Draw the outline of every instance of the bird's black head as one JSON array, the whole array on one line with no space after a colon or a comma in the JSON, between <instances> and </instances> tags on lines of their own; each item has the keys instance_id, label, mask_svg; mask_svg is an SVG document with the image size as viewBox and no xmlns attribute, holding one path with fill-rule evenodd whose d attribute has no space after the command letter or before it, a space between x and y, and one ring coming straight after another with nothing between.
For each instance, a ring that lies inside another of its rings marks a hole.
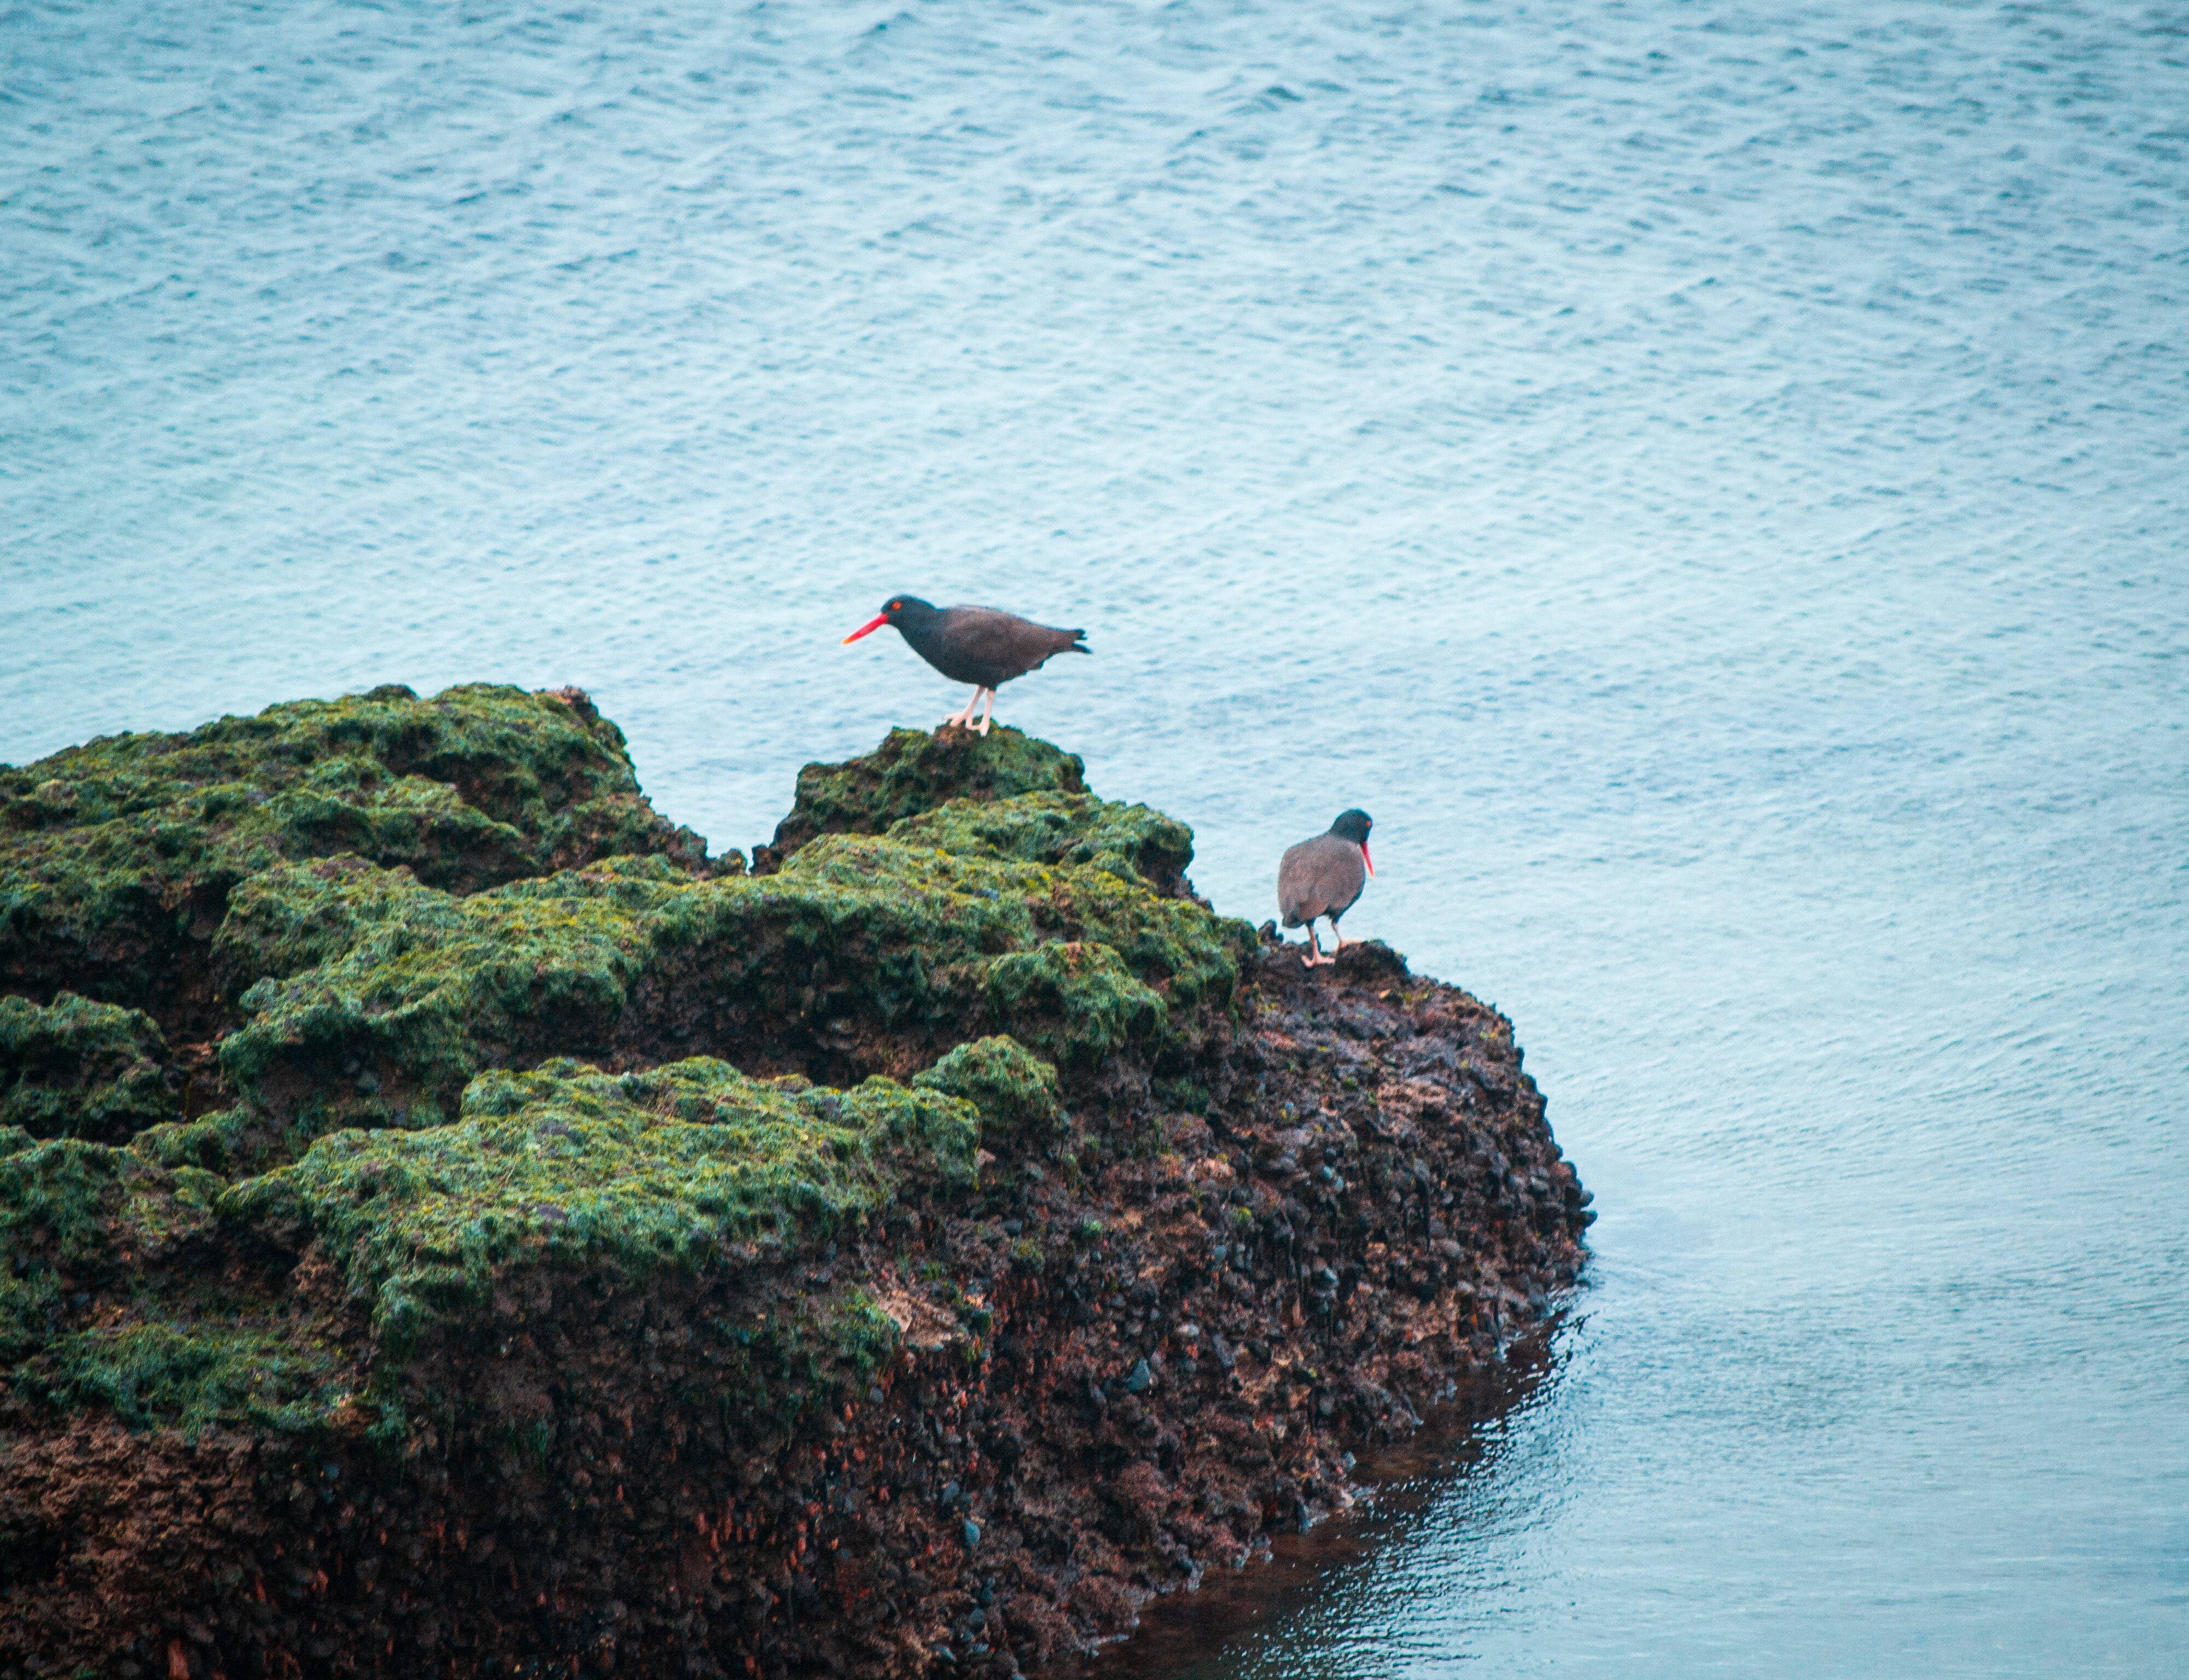
<instances>
[{"instance_id":1,"label":"bird's black head","mask_svg":"<svg viewBox=\"0 0 2189 1680\"><path fill-rule=\"evenodd\" d=\"M917 626L936 615L938 610L924 600L907 595L895 595L890 597L876 617L844 638L845 643L853 642L886 625L898 627L901 631Z\"/></svg>"},{"instance_id":2,"label":"bird's black head","mask_svg":"<svg viewBox=\"0 0 2189 1680\"><path fill-rule=\"evenodd\" d=\"M1357 808L1350 808L1340 813L1332 824L1328 832L1365 846L1372 827L1372 820L1366 812Z\"/></svg>"}]
</instances>

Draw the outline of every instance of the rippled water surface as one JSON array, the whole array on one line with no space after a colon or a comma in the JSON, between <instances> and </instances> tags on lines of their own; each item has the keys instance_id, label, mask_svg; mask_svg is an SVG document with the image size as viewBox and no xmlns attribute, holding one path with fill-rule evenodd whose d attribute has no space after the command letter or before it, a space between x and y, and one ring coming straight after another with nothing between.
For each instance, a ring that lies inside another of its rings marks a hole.
<instances>
[{"instance_id":1,"label":"rippled water surface","mask_svg":"<svg viewBox=\"0 0 2189 1680\"><path fill-rule=\"evenodd\" d=\"M2189 1662L2189 5L1947 3L918 5L136 4L0 11L0 757L387 681L583 683L627 729L649 791L723 846L766 837L803 761L843 755L960 700L889 636L835 646L891 590L994 602L1089 630L1096 653L1005 689L1001 715L1083 751L1097 789L1162 805L1196 827L1202 889L1259 919L1279 850L1353 802L1375 813L1380 875L1353 921L1513 1012L1562 1140L1598 1196L1597 1258L1546 1382L1351 1554L1192 1660L1196 1676L2179 1674Z\"/></svg>"}]
</instances>

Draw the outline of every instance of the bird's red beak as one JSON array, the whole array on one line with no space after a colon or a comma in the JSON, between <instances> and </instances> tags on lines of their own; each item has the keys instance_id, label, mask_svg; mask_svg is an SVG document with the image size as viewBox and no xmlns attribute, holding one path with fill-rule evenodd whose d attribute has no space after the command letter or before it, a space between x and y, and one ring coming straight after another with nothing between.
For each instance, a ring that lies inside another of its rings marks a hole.
<instances>
[{"instance_id":1,"label":"bird's red beak","mask_svg":"<svg viewBox=\"0 0 2189 1680\"><path fill-rule=\"evenodd\" d=\"M1374 867L1371 857L1366 842L1363 841L1361 845L1364 863L1369 874L1372 878L1375 874Z\"/></svg>"},{"instance_id":2,"label":"bird's red beak","mask_svg":"<svg viewBox=\"0 0 2189 1680\"><path fill-rule=\"evenodd\" d=\"M889 623L887 614L883 614L876 617L845 637L841 645L846 645L857 641Z\"/></svg>"}]
</instances>

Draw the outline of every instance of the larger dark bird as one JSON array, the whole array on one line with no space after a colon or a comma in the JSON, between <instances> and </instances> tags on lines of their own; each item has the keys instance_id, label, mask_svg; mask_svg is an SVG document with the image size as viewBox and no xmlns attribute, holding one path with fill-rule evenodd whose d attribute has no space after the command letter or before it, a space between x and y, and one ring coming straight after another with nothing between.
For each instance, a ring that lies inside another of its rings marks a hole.
<instances>
[{"instance_id":1,"label":"larger dark bird","mask_svg":"<svg viewBox=\"0 0 2189 1680\"><path fill-rule=\"evenodd\" d=\"M1358 900L1373 869L1366 845L1373 819L1357 807L1340 813L1326 833L1288 848L1281 859L1277 891L1286 928L1307 925L1311 952L1302 959L1308 967L1336 961L1335 953L1326 956L1321 952L1314 926L1316 918L1328 918L1340 952L1346 943L1338 925L1339 918Z\"/></svg>"},{"instance_id":2,"label":"larger dark bird","mask_svg":"<svg viewBox=\"0 0 2189 1680\"><path fill-rule=\"evenodd\" d=\"M1042 665L1050 657L1061 652L1089 653L1083 644L1085 631L1051 628L994 608L964 606L938 608L916 597L893 596L875 618L843 638L846 646L886 625L894 626L920 657L949 679L975 685L966 707L942 723L988 733L997 687ZM973 723L972 714L987 697L979 724Z\"/></svg>"}]
</instances>

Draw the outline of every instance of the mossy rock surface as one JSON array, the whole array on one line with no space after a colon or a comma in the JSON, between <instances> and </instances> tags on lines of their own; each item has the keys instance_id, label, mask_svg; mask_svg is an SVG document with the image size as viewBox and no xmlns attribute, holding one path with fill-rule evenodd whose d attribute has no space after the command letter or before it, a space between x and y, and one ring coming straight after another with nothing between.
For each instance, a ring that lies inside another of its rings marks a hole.
<instances>
[{"instance_id":1,"label":"mossy rock surface","mask_svg":"<svg viewBox=\"0 0 2189 1680\"><path fill-rule=\"evenodd\" d=\"M998 1015L1014 1023L1022 1035L1055 1055L1080 1061L1094 1061L1134 1042L1156 1039L1168 1023L1169 1011L1162 995L1140 980L1114 948L1098 941L1052 942L1001 956L987 965L987 980Z\"/></svg>"},{"instance_id":2,"label":"mossy rock surface","mask_svg":"<svg viewBox=\"0 0 2189 1680\"><path fill-rule=\"evenodd\" d=\"M1073 1104L1121 1066L1175 1061L1230 1018L1254 936L1190 896L1191 831L1157 812L1090 795L1078 758L1018 733L895 731L874 755L802 774L789 855L757 876L719 870L641 799L619 733L580 697L467 687L425 701L400 690L280 707L181 736L120 736L0 777L0 1386L51 1406L105 1406L134 1427L298 1426L364 1370L384 1398L420 1335L469 1321L504 1278L540 1268L622 1281L783 1257L880 1216L915 1183L923 1203L970 1185L976 1150L1059 1156ZM840 1289L800 1306L739 1349L852 1368L894 1336L893 1320ZM180 1042L126 998L195 984L211 1044ZM308 1252L338 1276L349 1307L298 1306L291 1270ZM113 998L38 989L59 971L94 975Z\"/></svg>"},{"instance_id":3,"label":"mossy rock surface","mask_svg":"<svg viewBox=\"0 0 2189 1680\"><path fill-rule=\"evenodd\" d=\"M144 1280L213 1234L212 1203L226 1186L216 1175L191 1167L163 1168L125 1150L71 1138L8 1147L0 1139L0 1372L59 1335L87 1302L129 1297Z\"/></svg>"},{"instance_id":4,"label":"mossy rock surface","mask_svg":"<svg viewBox=\"0 0 2189 1680\"><path fill-rule=\"evenodd\" d=\"M880 834L901 821L956 800L983 804L1032 793L1085 794L1084 764L1079 757L1006 726L982 736L961 729L894 729L876 750L839 764L809 763L799 772L795 804L755 862L762 872L778 867L811 840L827 834Z\"/></svg>"},{"instance_id":5,"label":"mossy rock surface","mask_svg":"<svg viewBox=\"0 0 2189 1680\"><path fill-rule=\"evenodd\" d=\"M965 1099L980 1114L983 1141L993 1150L1013 1141L1038 1140L1066 1128L1069 1118L1059 1098L1056 1070L1008 1035L993 1035L957 1046L930 1068L914 1077L913 1086Z\"/></svg>"},{"instance_id":6,"label":"mossy rock surface","mask_svg":"<svg viewBox=\"0 0 2189 1680\"><path fill-rule=\"evenodd\" d=\"M142 1012L63 993L48 1007L20 997L0 997L0 1124L14 1125L37 1137L78 1137L111 1142L125 1141L144 1128L177 1118L181 1108L165 1070L167 1048L156 1025Z\"/></svg>"},{"instance_id":7,"label":"mossy rock surface","mask_svg":"<svg viewBox=\"0 0 2189 1680\"><path fill-rule=\"evenodd\" d=\"M575 691L537 694L507 687L469 684L426 699L399 686L341 699L275 705L253 717L226 717L184 734L143 733L104 738L21 767L0 767L0 987L42 998L65 987L156 1011L170 1009L188 946L210 939L237 884L280 863L346 854L410 869L421 881L459 893L614 854L660 853L704 868L704 842L657 816L641 795L621 733Z\"/></svg>"},{"instance_id":8,"label":"mossy rock surface","mask_svg":"<svg viewBox=\"0 0 2189 1680\"><path fill-rule=\"evenodd\" d=\"M846 1092L749 1078L720 1061L700 1057L640 1073L614 1074L561 1060L526 1073L486 1073L467 1090L459 1123L416 1133L348 1131L321 1139L297 1164L232 1187L219 1201L221 1218L291 1248L317 1242L343 1271L354 1298L371 1302L375 1335L387 1351L400 1351L434 1316L475 1306L512 1268L546 1266L609 1272L629 1281L665 1266L690 1270L738 1260L740 1244L764 1243L778 1253L809 1247L874 1214L908 1184L945 1193L972 1185L980 1120L968 1100L876 1078Z\"/></svg>"},{"instance_id":9,"label":"mossy rock surface","mask_svg":"<svg viewBox=\"0 0 2189 1680\"><path fill-rule=\"evenodd\" d=\"M347 1357L339 1344L281 1315L257 1318L239 1315L175 1320L133 1318L59 1337L14 1373L14 1383L57 1407L102 1406L128 1428L175 1428L193 1440L211 1424L241 1424L290 1434L317 1428L351 1397Z\"/></svg>"},{"instance_id":10,"label":"mossy rock surface","mask_svg":"<svg viewBox=\"0 0 2189 1680\"><path fill-rule=\"evenodd\" d=\"M1095 867L1164 894L1180 894L1193 856L1191 829L1145 805L1111 803L1083 793L1036 792L987 801L958 800L900 820L886 830L891 840L966 855L1053 866Z\"/></svg>"},{"instance_id":11,"label":"mossy rock surface","mask_svg":"<svg viewBox=\"0 0 2189 1680\"><path fill-rule=\"evenodd\" d=\"M464 1082L484 1067L564 1051L594 1056L650 1045L648 1005L710 1023L717 1039L797 1030L821 1036L846 1023L903 1037L923 1060L991 1029L1012 1031L1049 1055L1087 1062L1134 1041L1157 1042L1184 1017L1229 1003L1253 936L1245 925L1089 864L1053 868L925 848L888 837L829 835L770 876L693 880L659 859L620 859L460 898L387 870L306 868L268 873L239 895L232 925L275 930L268 948L286 950L286 929L308 925L348 943L301 973L259 981L240 1000L248 1021L223 1044L222 1065L247 1100L315 1124L419 1125L448 1118Z\"/></svg>"},{"instance_id":12,"label":"mossy rock surface","mask_svg":"<svg viewBox=\"0 0 2189 1680\"><path fill-rule=\"evenodd\" d=\"M278 1152L288 1156L309 1140L280 1125L263 1112L239 1106L186 1121L170 1121L146 1128L130 1139L127 1146L132 1152L156 1165L169 1168L190 1166L230 1176L274 1163L268 1157Z\"/></svg>"},{"instance_id":13,"label":"mossy rock surface","mask_svg":"<svg viewBox=\"0 0 2189 1680\"><path fill-rule=\"evenodd\" d=\"M127 1150L75 1140L54 1140L0 1154L0 1256L20 1270L48 1266L80 1276L170 1253L180 1241L204 1232L213 1198L225 1187L218 1176L193 1168L165 1168Z\"/></svg>"}]
</instances>

